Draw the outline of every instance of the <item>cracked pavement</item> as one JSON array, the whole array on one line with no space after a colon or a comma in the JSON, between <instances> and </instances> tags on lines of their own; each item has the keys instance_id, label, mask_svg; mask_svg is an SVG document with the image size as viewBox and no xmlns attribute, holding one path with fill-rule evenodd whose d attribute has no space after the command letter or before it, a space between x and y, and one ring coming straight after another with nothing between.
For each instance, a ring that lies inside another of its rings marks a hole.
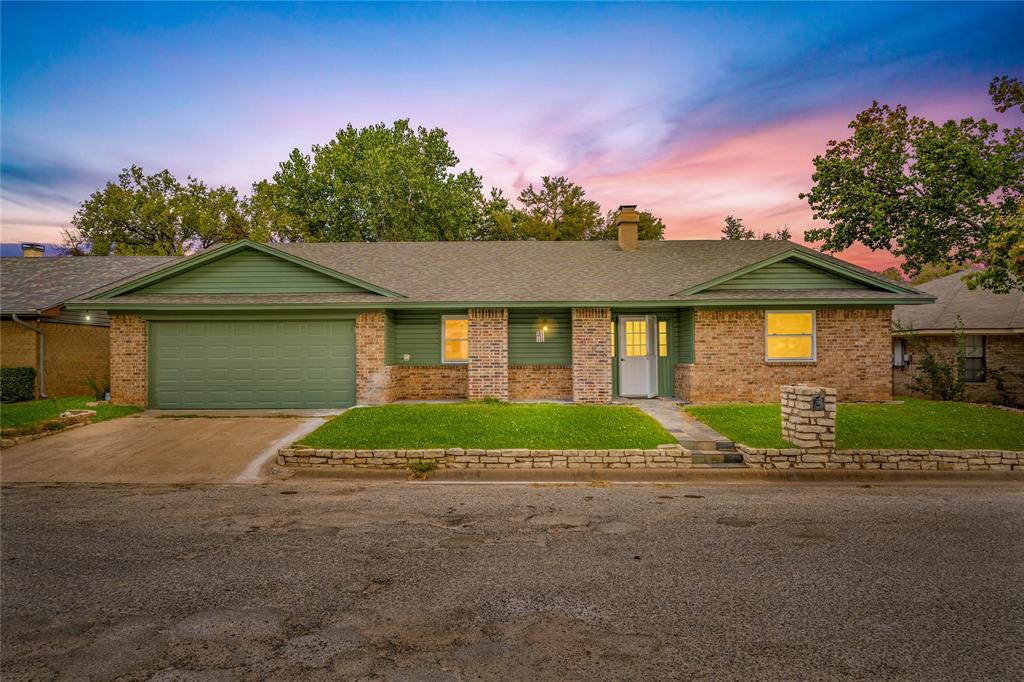
<instances>
[{"instance_id":1,"label":"cracked pavement","mask_svg":"<svg viewBox=\"0 0 1024 682\"><path fill-rule=\"evenodd\" d=\"M0 545L2 640L0 670L5 680L52 679L196 680L293 678L410 680L691 678L742 679L1020 679L1024 674L1024 488L1018 484L723 484L483 485L291 480L256 486L61 485L3 487Z\"/></svg>"}]
</instances>

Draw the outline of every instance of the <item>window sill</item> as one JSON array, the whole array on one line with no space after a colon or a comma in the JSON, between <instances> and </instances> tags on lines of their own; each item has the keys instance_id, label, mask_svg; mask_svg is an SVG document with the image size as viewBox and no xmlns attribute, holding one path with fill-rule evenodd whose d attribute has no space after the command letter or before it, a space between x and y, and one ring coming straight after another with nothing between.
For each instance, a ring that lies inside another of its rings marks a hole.
<instances>
[{"instance_id":1,"label":"window sill","mask_svg":"<svg viewBox=\"0 0 1024 682\"><path fill-rule=\"evenodd\" d=\"M781 366L779 367L790 366L817 366L817 360L794 360L790 361L780 360L768 360L765 364L770 367Z\"/></svg>"}]
</instances>

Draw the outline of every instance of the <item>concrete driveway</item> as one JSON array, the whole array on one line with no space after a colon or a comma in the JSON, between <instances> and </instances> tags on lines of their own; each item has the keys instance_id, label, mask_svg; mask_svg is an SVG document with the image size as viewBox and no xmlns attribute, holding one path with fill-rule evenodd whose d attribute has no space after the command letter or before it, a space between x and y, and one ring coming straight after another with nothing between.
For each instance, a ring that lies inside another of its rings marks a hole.
<instances>
[{"instance_id":1,"label":"concrete driveway","mask_svg":"<svg viewBox=\"0 0 1024 682\"><path fill-rule=\"evenodd\" d=\"M4 483L51 482L118 483L202 483L257 482L264 476L277 449L302 437L322 424L330 413L312 413L292 410L288 415L263 411L247 412L201 412L179 411L168 413L156 411L95 424L3 450L0 454L0 479Z\"/></svg>"}]
</instances>

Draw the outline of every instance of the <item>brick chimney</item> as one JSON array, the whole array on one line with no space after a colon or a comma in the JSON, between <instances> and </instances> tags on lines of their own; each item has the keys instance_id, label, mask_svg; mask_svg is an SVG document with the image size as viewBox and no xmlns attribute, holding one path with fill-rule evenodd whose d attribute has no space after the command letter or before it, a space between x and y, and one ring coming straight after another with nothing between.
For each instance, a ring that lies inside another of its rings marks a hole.
<instances>
[{"instance_id":1,"label":"brick chimney","mask_svg":"<svg viewBox=\"0 0 1024 682\"><path fill-rule=\"evenodd\" d=\"M22 257L28 257L35 258L44 256L45 250L45 246L37 243L21 243Z\"/></svg>"},{"instance_id":2,"label":"brick chimney","mask_svg":"<svg viewBox=\"0 0 1024 682\"><path fill-rule=\"evenodd\" d=\"M638 236L639 214L636 210L636 205L621 205L618 210L614 222L618 235L618 245L620 250L627 251L635 251L638 247Z\"/></svg>"}]
</instances>

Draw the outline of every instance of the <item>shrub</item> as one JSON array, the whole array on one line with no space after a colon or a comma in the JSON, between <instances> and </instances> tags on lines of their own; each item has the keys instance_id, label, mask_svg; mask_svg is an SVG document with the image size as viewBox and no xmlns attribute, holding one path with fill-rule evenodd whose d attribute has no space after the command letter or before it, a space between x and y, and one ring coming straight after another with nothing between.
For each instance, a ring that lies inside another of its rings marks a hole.
<instances>
[{"instance_id":1,"label":"shrub","mask_svg":"<svg viewBox=\"0 0 1024 682\"><path fill-rule=\"evenodd\" d=\"M416 461L408 463L407 467L410 471L410 478L424 480L426 480L429 474L437 469L437 464L432 461Z\"/></svg>"},{"instance_id":2,"label":"shrub","mask_svg":"<svg viewBox=\"0 0 1024 682\"><path fill-rule=\"evenodd\" d=\"M927 343L910 329L899 324L895 324L896 331L902 334L913 353L917 371L911 379L911 390L926 396L935 396L944 401L963 401L966 396L966 381L965 377L966 351L963 322L958 315L953 336L956 350L954 359L946 363L930 350Z\"/></svg>"},{"instance_id":3,"label":"shrub","mask_svg":"<svg viewBox=\"0 0 1024 682\"><path fill-rule=\"evenodd\" d=\"M2 367L0 371L0 402L6 403L26 401L34 398L34 390L36 371L33 367Z\"/></svg>"},{"instance_id":4,"label":"shrub","mask_svg":"<svg viewBox=\"0 0 1024 682\"><path fill-rule=\"evenodd\" d=\"M104 401L107 393L109 392L109 382L99 383L93 375L89 375L85 381L93 395L94 399L97 401Z\"/></svg>"}]
</instances>

